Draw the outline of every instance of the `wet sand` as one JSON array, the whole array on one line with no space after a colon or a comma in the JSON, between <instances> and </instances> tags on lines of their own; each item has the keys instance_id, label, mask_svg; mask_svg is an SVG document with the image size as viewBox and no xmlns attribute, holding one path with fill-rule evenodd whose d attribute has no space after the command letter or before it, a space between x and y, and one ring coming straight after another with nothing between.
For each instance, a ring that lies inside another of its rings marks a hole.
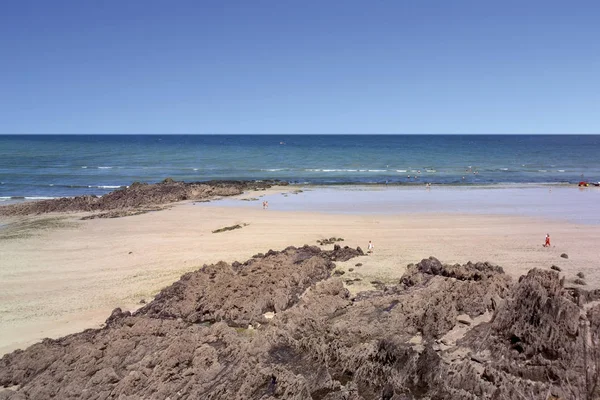
<instances>
[{"instance_id":1,"label":"wet sand","mask_svg":"<svg viewBox=\"0 0 600 400\"><path fill-rule=\"evenodd\" d=\"M8 239L6 235L15 229L15 220L0 220L8 224L0 234L0 354L25 347L45 337L56 337L101 325L115 307L130 309L138 307L141 299L149 301L159 290L175 281L184 273L218 261L246 260L254 254L291 245L316 244L316 240L332 237L344 237L343 245L367 247L368 239L375 243L375 253L360 259L362 266L356 267L356 260L338 264L348 278L361 277L363 283L350 286L352 293L372 287L370 281L390 282L400 278L407 265L432 255L444 262L488 261L502 266L508 273L517 276L535 267L548 268L552 265L560 266L569 283L579 271L584 273L588 288L600 288L597 245L600 239L600 226L569 222L568 218L552 219L536 216L471 213L467 210L427 212L416 210L403 213L377 205L377 191L371 191L372 202L358 205L358 211L338 214L322 209L329 207L309 199L304 209L314 207L312 212L286 209L286 200L299 203L308 192L292 195L293 189L287 189L287 198L277 191L245 194L241 198L258 198L254 201L226 200L233 203L184 203L163 211L122 218L79 221L80 215L62 216L58 221L50 221L54 216L19 219L19 236ZM218 233L211 231L236 224L243 225L241 229ZM546 233L550 233L553 245L550 249L541 247ZM264 198L270 198L270 210L262 210L261 203ZM361 209L373 210L374 203L378 213L360 213ZM569 259L560 258L561 253L568 253Z\"/></svg>"}]
</instances>

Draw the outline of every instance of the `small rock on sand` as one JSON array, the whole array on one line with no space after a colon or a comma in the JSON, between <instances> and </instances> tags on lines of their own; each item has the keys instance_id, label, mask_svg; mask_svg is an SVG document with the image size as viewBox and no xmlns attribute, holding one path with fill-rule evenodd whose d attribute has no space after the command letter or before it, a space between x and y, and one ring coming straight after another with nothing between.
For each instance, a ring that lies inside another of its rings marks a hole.
<instances>
[{"instance_id":1,"label":"small rock on sand","mask_svg":"<svg viewBox=\"0 0 600 400\"><path fill-rule=\"evenodd\" d=\"M569 258L567 254L566 253L562 253L560 257L567 259Z\"/></svg>"}]
</instances>

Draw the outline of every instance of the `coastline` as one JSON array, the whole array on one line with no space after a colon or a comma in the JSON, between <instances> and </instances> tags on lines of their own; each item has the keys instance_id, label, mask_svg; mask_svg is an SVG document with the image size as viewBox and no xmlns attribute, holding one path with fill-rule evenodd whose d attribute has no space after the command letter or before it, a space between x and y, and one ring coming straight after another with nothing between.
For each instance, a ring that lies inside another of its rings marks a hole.
<instances>
[{"instance_id":1,"label":"coastline","mask_svg":"<svg viewBox=\"0 0 600 400\"><path fill-rule=\"evenodd\" d=\"M282 196L265 192L260 195L260 199L269 201L272 206L281 211L294 211L317 212L328 214L385 215L430 214L460 214L535 217L549 220L564 221L587 225L600 225L600 187L575 187L571 185L526 185L520 184L497 186L417 186L369 186L359 185L323 186L309 185L300 187L289 186L291 192ZM249 201L240 202L239 199L250 200L253 195L239 197L223 198L218 203L210 202L207 206L252 208L256 205Z\"/></svg>"},{"instance_id":2,"label":"coastline","mask_svg":"<svg viewBox=\"0 0 600 400\"><path fill-rule=\"evenodd\" d=\"M569 283L579 271L586 275L587 289L600 288L600 273L594 271L597 255L594 249L600 238L600 226L578 224L563 220L527 216L456 213L395 213L385 210L377 214L360 213L370 205L360 202L355 213L338 214L327 212L278 209L284 201L270 202L270 210L261 210L261 199L271 196L290 201L319 190L311 188L296 195L297 186L245 193L234 198L206 203L189 201L177 204L163 211L112 219L79 220L83 213L16 218L24 223L59 217L62 225L34 229L25 237L0 241L0 249L6 261L0 270L1 293L0 354L29 345L46 337L57 337L89 328L99 328L114 307L130 310L140 306L140 300L150 301L157 292L178 279L182 274L219 261L242 261L269 250L280 250L288 246L316 245L317 240L333 237L345 239L341 244L365 249L369 239L376 245L374 255L361 259L362 266L356 267L353 261L336 263L346 279L362 279L346 287L354 294L375 288L371 282L395 282L403 275L407 265L432 255L447 263L486 261L499 265L511 276L517 277L532 268L548 268L557 264ZM541 245L546 231L552 234L553 247L545 250ZM220 234L211 232L238 224L242 228ZM374 205L380 192L366 190ZM560 258L561 253L568 253L569 259ZM245 198L257 198L257 201L241 201ZM427 194L436 194L436 187Z\"/></svg>"}]
</instances>

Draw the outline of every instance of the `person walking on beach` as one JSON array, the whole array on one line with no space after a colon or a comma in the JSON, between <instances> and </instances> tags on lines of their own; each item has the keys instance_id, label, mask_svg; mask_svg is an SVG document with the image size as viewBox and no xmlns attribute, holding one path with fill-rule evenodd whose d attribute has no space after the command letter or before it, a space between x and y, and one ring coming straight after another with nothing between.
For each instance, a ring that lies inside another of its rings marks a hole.
<instances>
[{"instance_id":1,"label":"person walking on beach","mask_svg":"<svg viewBox=\"0 0 600 400\"><path fill-rule=\"evenodd\" d=\"M551 246L550 241L550 236L548 233L545 238L545 242L543 246L544 247L549 247Z\"/></svg>"},{"instance_id":2,"label":"person walking on beach","mask_svg":"<svg viewBox=\"0 0 600 400\"><path fill-rule=\"evenodd\" d=\"M262 203L263 209L266 209L266 201L263 201Z\"/></svg>"},{"instance_id":3,"label":"person walking on beach","mask_svg":"<svg viewBox=\"0 0 600 400\"><path fill-rule=\"evenodd\" d=\"M367 253L373 253L374 246L372 242L370 240L368 244L368 249Z\"/></svg>"}]
</instances>

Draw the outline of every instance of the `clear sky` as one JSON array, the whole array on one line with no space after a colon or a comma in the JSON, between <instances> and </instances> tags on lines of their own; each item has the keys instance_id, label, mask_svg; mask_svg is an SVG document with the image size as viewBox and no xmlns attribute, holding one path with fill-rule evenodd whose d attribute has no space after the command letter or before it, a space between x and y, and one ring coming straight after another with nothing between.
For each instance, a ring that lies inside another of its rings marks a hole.
<instances>
[{"instance_id":1,"label":"clear sky","mask_svg":"<svg viewBox=\"0 0 600 400\"><path fill-rule=\"evenodd\" d=\"M0 4L0 133L543 133L600 133L600 1L476 0L394 0L386 1L322 0L164 1L148 0L14 0Z\"/></svg>"}]
</instances>

